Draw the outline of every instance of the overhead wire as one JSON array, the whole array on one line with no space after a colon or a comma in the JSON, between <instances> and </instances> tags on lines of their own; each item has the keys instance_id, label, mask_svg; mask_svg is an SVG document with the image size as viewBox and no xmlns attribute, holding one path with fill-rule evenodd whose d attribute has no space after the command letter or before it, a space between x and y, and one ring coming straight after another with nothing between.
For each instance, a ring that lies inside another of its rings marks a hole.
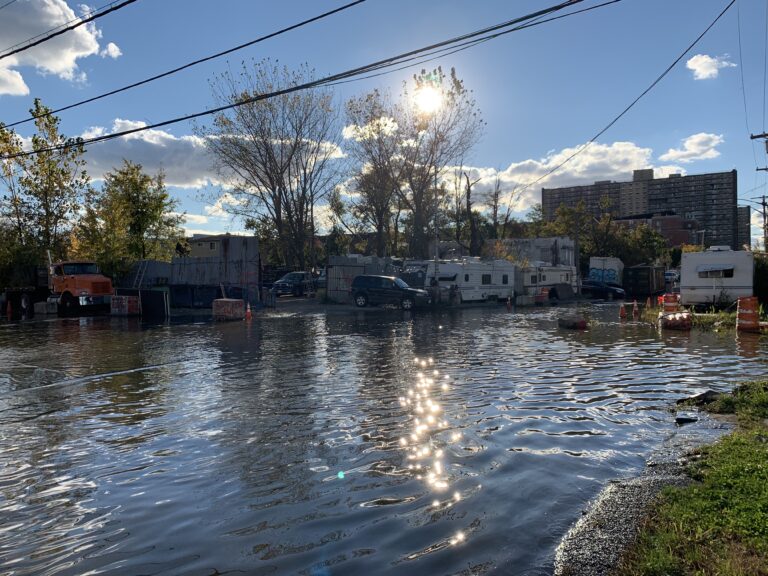
<instances>
[{"instance_id":1,"label":"overhead wire","mask_svg":"<svg viewBox=\"0 0 768 576\"><path fill-rule=\"evenodd\" d=\"M555 167L547 171L544 175L521 187L515 189L515 193L520 193L540 182L558 171L576 157L582 153L601 136L620 120L625 115L667 75L698 43L731 7L737 0L731 0L728 4L697 38L638 96L603 128L588 141Z\"/></svg>"},{"instance_id":2,"label":"overhead wire","mask_svg":"<svg viewBox=\"0 0 768 576\"><path fill-rule=\"evenodd\" d=\"M748 111L744 77L744 71L742 47L741 20L740 13L740 1L737 4L737 22L739 59L739 63L741 86L746 131L748 136L752 135L750 134ZM757 157L755 151L754 141L751 142L752 153L756 170L758 166Z\"/></svg>"},{"instance_id":3,"label":"overhead wire","mask_svg":"<svg viewBox=\"0 0 768 576\"><path fill-rule=\"evenodd\" d=\"M52 28L5 48L0 49L0 54L7 51L27 43L31 41L56 31L71 24L71 23L78 22L81 18L90 16L99 12L109 6L113 5L118 0L113 0L92 10L89 10L80 16L68 20Z\"/></svg>"},{"instance_id":4,"label":"overhead wire","mask_svg":"<svg viewBox=\"0 0 768 576\"><path fill-rule=\"evenodd\" d=\"M765 33L764 56L764 68L763 91L763 115L762 130L765 134L766 124L766 88L768 85L768 3L766 3L766 14Z\"/></svg>"},{"instance_id":5,"label":"overhead wire","mask_svg":"<svg viewBox=\"0 0 768 576\"><path fill-rule=\"evenodd\" d=\"M9 6L18 0L9 0L9 1L1 5L0 6L0 10L1 10Z\"/></svg>"},{"instance_id":6,"label":"overhead wire","mask_svg":"<svg viewBox=\"0 0 768 576\"><path fill-rule=\"evenodd\" d=\"M4 59L13 55L27 50L50 40L58 36L111 13L121 9L124 7L137 1L138 0L124 0L124 1L101 12L93 13L86 17L77 19L76 23L46 35L36 40L26 43L22 46L0 54L0 60Z\"/></svg>"},{"instance_id":7,"label":"overhead wire","mask_svg":"<svg viewBox=\"0 0 768 576\"><path fill-rule=\"evenodd\" d=\"M223 51L190 62L167 71L127 85L75 103L51 110L43 114L33 115L28 118L7 124L6 128L14 127L34 120L39 118L48 116L77 107L138 87L179 72L197 65L232 53L254 45L338 13L362 3L367 0L356 0L345 5L263 36Z\"/></svg>"},{"instance_id":8,"label":"overhead wire","mask_svg":"<svg viewBox=\"0 0 768 576\"><path fill-rule=\"evenodd\" d=\"M377 77L410 68L442 58L468 49L510 33L515 32L593 10L617 3L623 0L606 0L605 2L575 11L544 19L540 16L530 22L484 37L468 41L459 45L438 49L423 56L414 57L402 60L407 64L394 68L390 68L382 72L375 73L360 77L342 80L327 84L329 87Z\"/></svg>"},{"instance_id":9,"label":"overhead wire","mask_svg":"<svg viewBox=\"0 0 768 576\"><path fill-rule=\"evenodd\" d=\"M7 159L66 149L76 146L82 146L105 141L198 118L215 114L245 105L291 93L334 83L352 77L357 76L386 67L398 66L402 61L420 53L432 52L442 47L451 47L458 43L546 15L556 12L586 0L569 0L512 20L404 53L319 79L272 92L257 95L215 108L179 117L156 123L86 139L79 138L67 143L39 150L25 151L0 157L0 159Z\"/></svg>"}]
</instances>

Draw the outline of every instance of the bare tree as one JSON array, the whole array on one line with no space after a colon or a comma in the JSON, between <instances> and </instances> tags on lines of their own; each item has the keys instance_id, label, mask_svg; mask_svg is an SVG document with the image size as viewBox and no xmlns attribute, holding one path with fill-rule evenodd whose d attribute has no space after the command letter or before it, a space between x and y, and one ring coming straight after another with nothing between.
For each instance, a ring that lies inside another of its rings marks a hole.
<instances>
[{"instance_id":1,"label":"bare tree","mask_svg":"<svg viewBox=\"0 0 768 576\"><path fill-rule=\"evenodd\" d=\"M501 180L498 171L496 175L493 188L487 194L484 200L490 212L491 230L494 239L505 238L507 234L508 227L512 218L511 214L512 198L506 202L506 207L501 206L504 201Z\"/></svg>"},{"instance_id":2,"label":"bare tree","mask_svg":"<svg viewBox=\"0 0 768 576\"><path fill-rule=\"evenodd\" d=\"M313 238L315 229L314 216L315 206L333 190L339 179L338 119L331 92L326 89L313 88L245 104L216 115L211 126L197 129L197 133L204 137L221 176L226 179L231 187L229 201L221 204L225 211L251 222L265 216L275 225L282 260L287 264L304 269L307 263L307 250L314 266ZM224 72L210 82L216 105L240 102L258 95L283 89L314 80L314 72L305 65L294 72L266 60L250 65L243 63L240 73Z\"/></svg>"},{"instance_id":3,"label":"bare tree","mask_svg":"<svg viewBox=\"0 0 768 576\"><path fill-rule=\"evenodd\" d=\"M396 251L400 224L406 223L409 256L427 257L430 237L438 223L436 211L444 200L444 188L441 177L446 168L465 156L480 137L484 125L472 96L452 69L448 77L439 68L428 75L424 72L414 77L412 90L405 84L399 103L394 104L376 91L361 98L351 100L346 107L350 124L345 130L348 140L347 149L356 162L359 178L357 210L368 220L379 236L386 229L385 220L392 223L391 232ZM430 110L418 109L414 98L427 90L432 91L440 105Z\"/></svg>"},{"instance_id":4,"label":"bare tree","mask_svg":"<svg viewBox=\"0 0 768 576\"><path fill-rule=\"evenodd\" d=\"M356 171L353 181L354 191L358 194L351 202L351 212L363 225L374 229L376 234L376 252L378 256L384 256L387 250L387 238L395 207L394 201L399 190L400 174L402 170L402 164L399 152L400 145L398 128L392 116L393 107L389 100L378 91L374 91L361 97L351 99L346 103L347 123L345 134L347 141L346 150L356 164Z\"/></svg>"},{"instance_id":5,"label":"bare tree","mask_svg":"<svg viewBox=\"0 0 768 576\"><path fill-rule=\"evenodd\" d=\"M428 75L423 70L420 76L414 76L415 89L413 96L405 85L402 97L403 105L398 108L395 118L401 130L401 153L403 160L400 196L405 206L412 213L412 231L409 243L409 250L412 256L426 257L431 222L438 223L434 212L438 207L444 190L438 183L446 167L464 158L481 136L484 125L473 97L452 68L449 77L439 68ZM421 110L410 102L422 90L434 90L439 94L440 104L430 111Z\"/></svg>"}]
</instances>

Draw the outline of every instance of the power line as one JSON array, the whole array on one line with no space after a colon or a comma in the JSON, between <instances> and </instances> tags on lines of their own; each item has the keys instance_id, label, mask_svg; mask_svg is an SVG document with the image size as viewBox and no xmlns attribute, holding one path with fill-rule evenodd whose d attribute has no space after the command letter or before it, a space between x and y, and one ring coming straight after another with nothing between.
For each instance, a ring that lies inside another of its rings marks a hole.
<instances>
[{"instance_id":1,"label":"power line","mask_svg":"<svg viewBox=\"0 0 768 576\"><path fill-rule=\"evenodd\" d=\"M355 6L367 0L357 0L348 4L303 21L229 49L191 62L145 79L81 101L35 116L6 125L9 128L29 122L39 118L48 116L114 95L179 72L194 66L229 54L299 28Z\"/></svg>"},{"instance_id":2,"label":"power line","mask_svg":"<svg viewBox=\"0 0 768 576\"><path fill-rule=\"evenodd\" d=\"M0 5L0 10L1 10L12 4L18 0L9 0L9 1L2 5Z\"/></svg>"},{"instance_id":3,"label":"power line","mask_svg":"<svg viewBox=\"0 0 768 576\"><path fill-rule=\"evenodd\" d=\"M398 63L402 65L379 72L356 78L341 80L327 84L329 87L381 76L433 61L468 49L510 33L516 32L550 22L590 11L623 1L621 0L608 0L602 3L575 11L545 19L538 17L527 23L480 38L474 39L455 46L444 47L430 52L428 54L405 59Z\"/></svg>"},{"instance_id":4,"label":"power line","mask_svg":"<svg viewBox=\"0 0 768 576\"><path fill-rule=\"evenodd\" d=\"M92 14L85 18L79 19L76 23L59 30L46 35L39 39L28 43L23 46L4 53L0 55L0 60L29 49L36 46L83 25L124 7L137 1L138 0L127 0L117 5L111 7L101 12Z\"/></svg>"},{"instance_id":5,"label":"power line","mask_svg":"<svg viewBox=\"0 0 768 576\"><path fill-rule=\"evenodd\" d=\"M766 132L766 87L768 83L768 3L766 7L765 41L764 50L764 74L763 97L763 120L762 124L763 132Z\"/></svg>"},{"instance_id":6,"label":"power line","mask_svg":"<svg viewBox=\"0 0 768 576\"><path fill-rule=\"evenodd\" d=\"M745 124L747 134L751 134L749 127L748 109L747 104L744 77L744 70L742 48L741 21L740 14L740 3L737 3L737 25L738 37L739 59L739 64L741 85ZM755 151L754 142L750 144L756 169L758 165Z\"/></svg>"},{"instance_id":7,"label":"power line","mask_svg":"<svg viewBox=\"0 0 768 576\"><path fill-rule=\"evenodd\" d=\"M519 189L515 189L515 192L522 192L545 179L560 169L584 151L615 124L663 79L696 45L733 5L737 0L731 0L728 4L712 22L653 82L620 113L586 143L559 164L540 177Z\"/></svg>"},{"instance_id":8,"label":"power line","mask_svg":"<svg viewBox=\"0 0 768 576\"><path fill-rule=\"evenodd\" d=\"M391 57L376 62L319 79L273 92L261 94L229 104L212 109L183 116L157 123L87 139L78 138L72 142L35 151L25 151L15 154L0 157L0 159L9 159L17 157L34 155L43 152L62 150L75 146L86 145L110 140L140 132L219 113L237 107L295 92L326 85L331 85L340 81L386 67L396 66L407 59L424 52L433 52L440 48L446 48L458 43L528 21L556 12L565 8L584 1L585 0L570 0L515 19L480 30Z\"/></svg>"},{"instance_id":9,"label":"power line","mask_svg":"<svg viewBox=\"0 0 768 576\"><path fill-rule=\"evenodd\" d=\"M114 0L95 9L85 12L80 17L76 17L62 23L48 30L42 32L25 40L0 50L1 53L8 51L49 34L80 20L80 18L87 17L97 13L114 3Z\"/></svg>"}]
</instances>

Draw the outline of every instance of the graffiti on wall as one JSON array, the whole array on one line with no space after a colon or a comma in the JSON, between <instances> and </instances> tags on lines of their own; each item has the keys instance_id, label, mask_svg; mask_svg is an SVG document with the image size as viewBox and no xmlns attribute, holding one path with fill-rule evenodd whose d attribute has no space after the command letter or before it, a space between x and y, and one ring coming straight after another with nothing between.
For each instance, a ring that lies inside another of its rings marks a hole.
<instances>
[{"instance_id":1,"label":"graffiti on wall","mask_svg":"<svg viewBox=\"0 0 768 576\"><path fill-rule=\"evenodd\" d=\"M603 282L619 283L619 279L617 270L609 268L604 269L600 268L590 268L589 275L589 279L591 280Z\"/></svg>"}]
</instances>

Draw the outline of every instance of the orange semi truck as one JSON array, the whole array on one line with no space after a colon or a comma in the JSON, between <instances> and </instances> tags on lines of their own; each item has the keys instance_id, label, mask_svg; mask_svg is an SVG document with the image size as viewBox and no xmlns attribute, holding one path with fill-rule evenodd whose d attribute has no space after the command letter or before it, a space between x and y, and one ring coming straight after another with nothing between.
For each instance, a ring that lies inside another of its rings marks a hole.
<instances>
[{"instance_id":1,"label":"orange semi truck","mask_svg":"<svg viewBox=\"0 0 768 576\"><path fill-rule=\"evenodd\" d=\"M27 274L28 282L24 286L5 288L6 312L13 316L32 315L35 302L46 301L56 304L58 316L72 316L87 310L108 309L113 289L111 279L101 274L96 263L89 261L64 261L51 264L48 268L38 267Z\"/></svg>"}]
</instances>

